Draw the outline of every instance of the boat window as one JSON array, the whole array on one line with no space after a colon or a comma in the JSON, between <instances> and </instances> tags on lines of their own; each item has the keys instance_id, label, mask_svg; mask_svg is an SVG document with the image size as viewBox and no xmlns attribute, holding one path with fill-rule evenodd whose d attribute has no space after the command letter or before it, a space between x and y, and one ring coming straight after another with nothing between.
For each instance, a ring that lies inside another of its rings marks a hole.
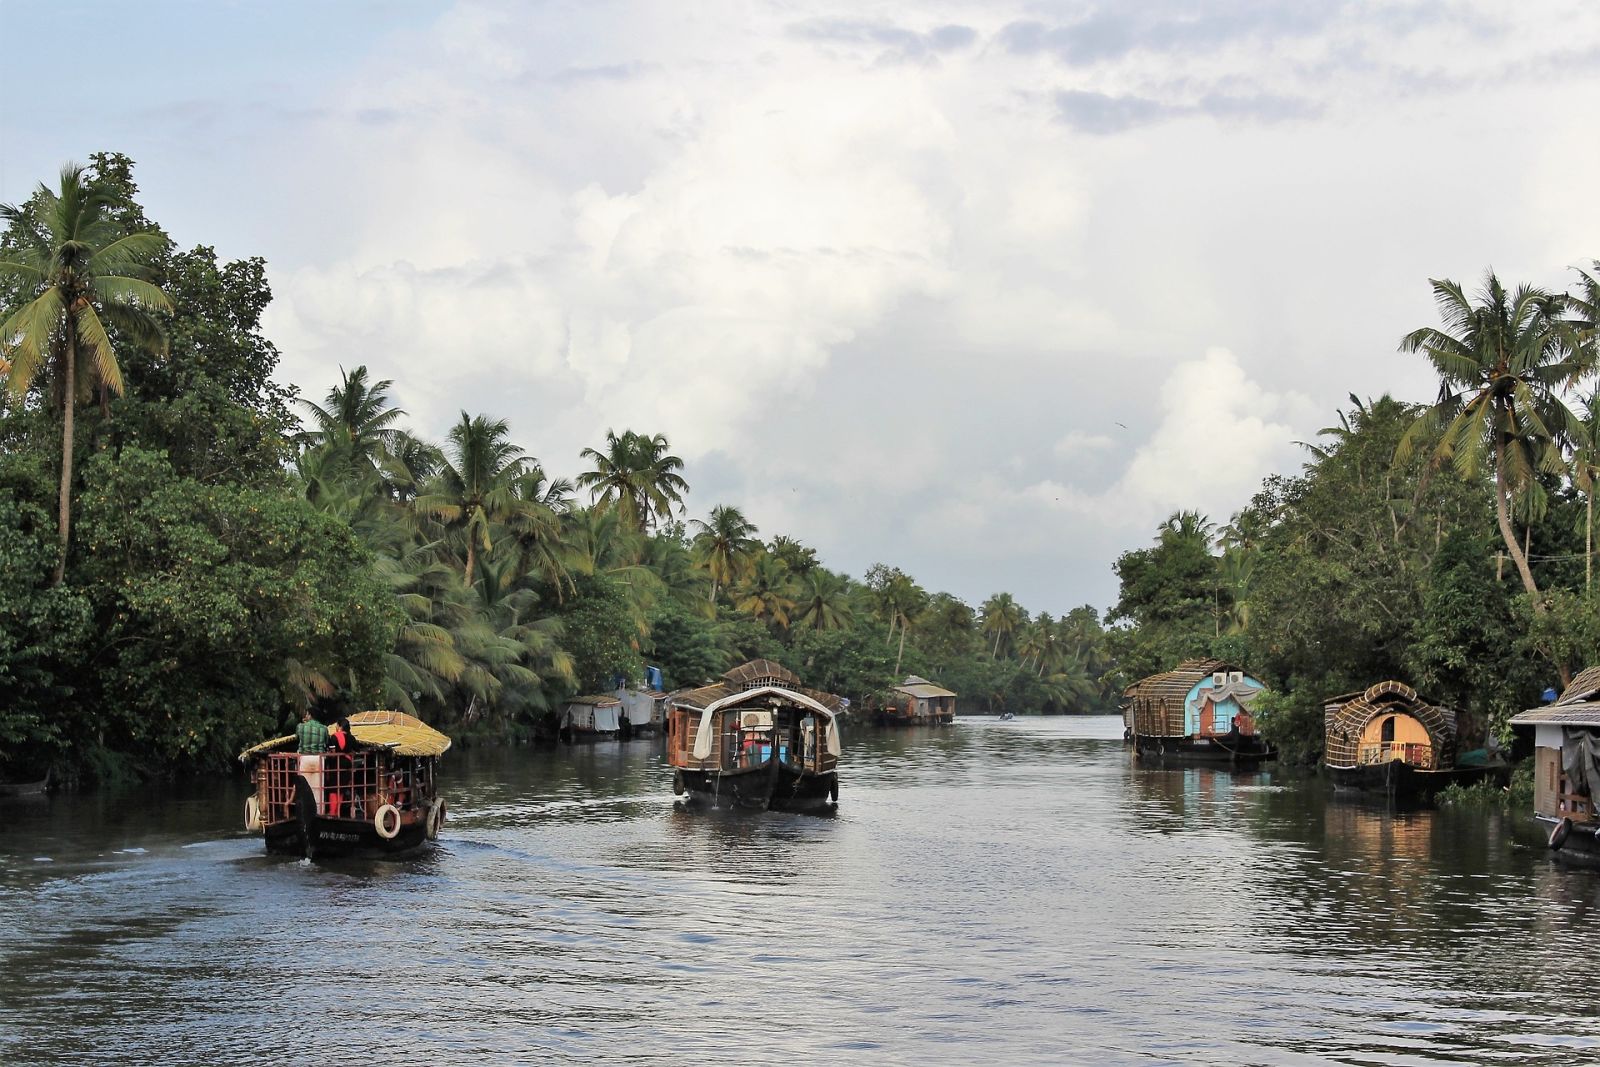
<instances>
[{"instance_id":1,"label":"boat window","mask_svg":"<svg viewBox=\"0 0 1600 1067\"><path fill-rule=\"evenodd\" d=\"M1384 721L1382 727L1382 736L1381 738L1384 743L1392 743L1395 739L1395 716L1389 716Z\"/></svg>"}]
</instances>

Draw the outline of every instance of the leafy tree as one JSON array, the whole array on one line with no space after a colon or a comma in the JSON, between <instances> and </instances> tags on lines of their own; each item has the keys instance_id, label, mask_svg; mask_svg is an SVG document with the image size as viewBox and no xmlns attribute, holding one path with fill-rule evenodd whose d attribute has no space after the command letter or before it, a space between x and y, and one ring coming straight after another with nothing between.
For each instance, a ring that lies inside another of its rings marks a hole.
<instances>
[{"instance_id":1,"label":"leafy tree","mask_svg":"<svg viewBox=\"0 0 1600 1067\"><path fill-rule=\"evenodd\" d=\"M470 417L464 410L458 423L450 430L447 457L435 487L416 501L417 509L442 521L450 528L462 531L465 538L464 582L472 585L478 549L490 550L492 526L525 509L513 486L526 469L523 450L508 440L509 428L505 420L491 420L484 416Z\"/></svg>"},{"instance_id":2,"label":"leafy tree","mask_svg":"<svg viewBox=\"0 0 1600 1067\"><path fill-rule=\"evenodd\" d=\"M710 601L715 603L719 589L739 580L747 571L761 543L755 539L757 528L745 518L738 508L730 506L717 506L712 509L708 521L693 520L690 526L697 529L692 542L699 562L711 576Z\"/></svg>"},{"instance_id":3,"label":"leafy tree","mask_svg":"<svg viewBox=\"0 0 1600 1067\"><path fill-rule=\"evenodd\" d=\"M155 232L127 232L107 211L117 200L111 193L90 187L83 166L71 163L62 169L58 191L41 186L27 206L0 205L0 214L19 246L0 260L0 273L23 281L29 300L0 325L0 356L6 357L7 386L14 395L25 394L42 373L50 379L54 406L62 416L62 453L58 510L59 554L52 581L59 584L65 572L70 533L75 408L98 387L110 395L123 393L122 374L108 329L156 349L166 344L154 312L172 309L167 295L149 280L148 262L163 250L166 238Z\"/></svg>"},{"instance_id":4,"label":"leafy tree","mask_svg":"<svg viewBox=\"0 0 1600 1067\"><path fill-rule=\"evenodd\" d=\"M590 490L597 509L604 511L615 507L623 513L626 522L642 533L647 533L651 520L669 520L674 506L682 507L682 493L688 492L688 484L680 475L684 461L670 453L667 438L659 433L647 437L632 431L625 431L620 437L608 429L604 453L588 447L579 455L594 465L593 469L579 474L576 485Z\"/></svg>"}]
</instances>

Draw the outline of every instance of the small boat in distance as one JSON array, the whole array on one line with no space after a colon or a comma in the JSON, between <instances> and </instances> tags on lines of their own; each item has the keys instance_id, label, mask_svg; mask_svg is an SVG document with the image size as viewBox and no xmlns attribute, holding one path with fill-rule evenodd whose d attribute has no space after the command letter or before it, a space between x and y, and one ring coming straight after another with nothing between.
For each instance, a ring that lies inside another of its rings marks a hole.
<instances>
[{"instance_id":1,"label":"small boat in distance","mask_svg":"<svg viewBox=\"0 0 1600 1067\"><path fill-rule=\"evenodd\" d=\"M673 694L669 699L666 742L675 793L696 799L756 808L789 809L821 808L838 802L837 762L842 748L836 718L842 702L838 696L804 688L798 677L777 663L759 658L726 672L722 683Z\"/></svg>"},{"instance_id":2,"label":"small boat in distance","mask_svg":"<svg viewBox=\"0 0 1600 1067\"><path fill-rule=\"evenodd\" d=\"M1362 692L1328 698L1324 703L1324 767L1336 789L1369 793L1397 799L1425 799L1451 784L1468 784L1487 779L1507 779L1510 770L1502 762L1458 762L1456 712L1427 702L1405 683L1390 680L1377 683Z\"/></svg>"},{"instance_id":3,"label":"small boat in distance","mask_svg":"<svg viewBox=\"0 0 1600 1067\"><path fill-rule=\"evenodd\" d=\"M245 804L245 829L263 835L267 851L298 853L306 857L363 850L398 853L437 838L446 817L446 805L436 788L437 759L451 746L450 738L415 718L399 712L376 710L349 715L351 741L347 749L310 755L296 752L296 735L278 737L245 750L238 758L249 766L253 789Z\"/></svg>"},{"instance_id":4,"label":"small boat in distance","mask_svg":"<svg viewBox=\"0 0 1600 1067\"><path fill-rule=\"evenodd\" d=\"M1125 739L1132 744L1140 759L1251 765L1276 756L1270 746L1257 733L1249 707L1265 688L1262 683L1232 663L1212 659L1187 660L1171 670L1142 679L1124 690Z\"/></svg>"}]
</instances>

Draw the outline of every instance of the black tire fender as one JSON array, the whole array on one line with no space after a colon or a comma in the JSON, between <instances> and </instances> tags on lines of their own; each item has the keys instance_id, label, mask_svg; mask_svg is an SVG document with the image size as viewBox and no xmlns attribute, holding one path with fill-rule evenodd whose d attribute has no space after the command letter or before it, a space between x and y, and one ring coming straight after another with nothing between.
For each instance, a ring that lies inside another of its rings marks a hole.
<instances>
[{"instance_id":1,"label":"black tire fender","mask_svg":"<svg viewBox=\"0 0 1600 1067\"><path fill-rule=\"evenodd\" d=\"M1549 847L1553 850L1559 850L1564 846L1572 830L1572 820L1564 816L1552 829L1548 839Z\"/></svg>"}]
</instances>

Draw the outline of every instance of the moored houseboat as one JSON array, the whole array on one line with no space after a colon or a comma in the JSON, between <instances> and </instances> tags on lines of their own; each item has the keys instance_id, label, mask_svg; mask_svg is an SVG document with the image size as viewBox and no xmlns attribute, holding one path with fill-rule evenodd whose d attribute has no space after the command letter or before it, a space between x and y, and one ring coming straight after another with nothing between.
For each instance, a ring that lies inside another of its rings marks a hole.
<instances>
[{"instance_id":1,"label":"moored houseboat","mask_svg":"<svg viewBox=\"0 0 1600 1067\"><path fill-rule=\"evenodd\" d=\"M951 724L954 718L957 694L916 675L909 675L904 682L892 689L874 716L875 723L882 726L918 726Z\"/></svg>"},{"instance_id":2,"label":"moored houseboat","mask_svg":"<svg viewBox=\"0 0 1600 1067\"><path fill-rule=\"evenodd\" d=\"M398 712L377 710L349 715L350 739L344 750L299 754L296 735L278 737L247 749L239 757L249 768L253 790L246 800L245 829L261 833L268 851L297 853L309 857L365 850L387 853L404 851L436 838L446 819L446 804L436 786L437 759L451 746L450 738L415 718Z\"/></svg>"},{"instance_id":3,"label":"moored houseboat","mask_svg":"<svg viewBox=\"0 0 1600 1067\"><path fill-rule=\"evenodd\" d=\"M1249 707L1265 688L1262 683L1234 664L1209 658L1181 662L1175 669L1141 679L1124 690L1124 713L1126 736L1140 758L1245 765L1272 758L1275 752L1257 733Z\"/></svg>"},{"instance_id":4,"label":"moored houseboat","mask_svg":"<svg viewBox=\"0 0 1600 1067\"><path fill-rule=\"evenodd\" d=\"M1467 784L1487 779L1506 779L1510 770L1502 763L1458 761L1456 712L1428 702L1405 683L1388 679L1363 691L1329 698L1324 703L1324 767L1336 789L1383 795L1398 799L1425 799L1450 784Z\"/></svg>"},{"instance_id":5,"label":"moored houseboat","mask_svg":"<svg viewBox=\"0 0 1600 1067\"><path fill-rule=\"evenodd\" d=\"M621 730L622 701L616 696L608 694L573 696L563 705L559 725L559 737L570 743L616 738Z\"/></svg>"},{"instance_id":6,"label":"moored houseboat","mask_svg":"<svg viewBox=\"0 0 1600 1067\"><path fill-rule=\"evenodd\" d=\"M1580 673L1553 704L1519 713L1510 720L1511 726L1534 731L1534 818L1546 829L1548 845L1560 860L1600 867L1600 822L1596 815L1595 793L1600 790L1600 667L1591 667Z\"/></svg>"},{"instance_id":7,"label":"moored houseboat","mask_svg":"<svg viewBox=\"0 0 1600 1067\"><path fill-rule=\"evenodd\" d=\"M799 678L780 665L767 660L753 660L724 674L722 683L672 694L667 715L667 755L673 770L674 792L694 799L750 807L800 809L824 807L837 801L840 736L836 718L842 702L838 696L804 688Z\"/></svg>"}]
</instances>

